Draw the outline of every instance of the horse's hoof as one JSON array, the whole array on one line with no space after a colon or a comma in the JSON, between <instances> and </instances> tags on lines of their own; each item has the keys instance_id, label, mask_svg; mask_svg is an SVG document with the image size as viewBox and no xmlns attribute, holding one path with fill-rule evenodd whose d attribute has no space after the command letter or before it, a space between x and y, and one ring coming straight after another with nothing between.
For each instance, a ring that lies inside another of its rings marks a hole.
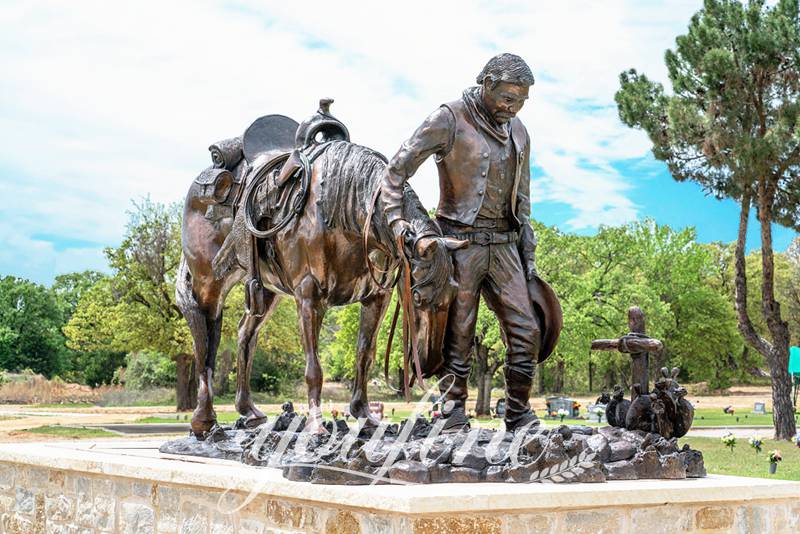
<instances>
[{"instance_id":1,"label":"horse's hoof","mask_svg":"<svg viewBox=\"0 0 800 534\"><path fill-rule=\"evenodd\" d=\"M193 418L191 422L191 432L198 440L203 441L212 430L217 424L216 419L206 420L197 419Z\"/></svg>"},{"instance_id":2,"label":"horse's hoof","mask_svg":"<svg viewBox=\"0 0 800 534\"><path fill-rule=\"evenodd\" d=\"M235 424L234 428L238 430L254 429L258 427L267 422L268 419L266 415L259 416L253 415L249 415L247 416L242 416L238 418Z\"/></svg>"},{"instance_id":3,"label":"horse's hoof","mask_svg":"<svg viewBox=\"0 0 800 534\"><path fill-rule=\"evenodd\" d=\"M328 430L320 423L322 422L317 422L309 421L304 428L304 432L315 435L324 436L329 434Z\"/></svg>"}]
</instances>

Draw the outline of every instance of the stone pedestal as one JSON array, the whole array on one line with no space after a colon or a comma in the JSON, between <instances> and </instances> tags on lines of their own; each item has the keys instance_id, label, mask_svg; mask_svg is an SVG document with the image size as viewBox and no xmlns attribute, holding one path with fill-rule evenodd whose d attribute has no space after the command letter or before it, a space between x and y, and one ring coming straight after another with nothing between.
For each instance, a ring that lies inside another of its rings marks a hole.
<instances>
[{"instance_id":1,"label":"stone pedestal","mask_svg":"<svg viewBox=\"0 0 800 534\"><path fill-rule=\"evenodd\" d=\"M797 532L800 527L800 483L713 475L700 479L615 481L604 484L509 484L503 483L355 486L323 486L285 480L277 469L246 466L232 461L170 456L157 452L161 441L105 441L93 443L0 444L0 533L5 534L40 532L88 534L93 533L198 533L202 534L353 533L539 533L702 532Z\"/></svg>"}]
</instances>

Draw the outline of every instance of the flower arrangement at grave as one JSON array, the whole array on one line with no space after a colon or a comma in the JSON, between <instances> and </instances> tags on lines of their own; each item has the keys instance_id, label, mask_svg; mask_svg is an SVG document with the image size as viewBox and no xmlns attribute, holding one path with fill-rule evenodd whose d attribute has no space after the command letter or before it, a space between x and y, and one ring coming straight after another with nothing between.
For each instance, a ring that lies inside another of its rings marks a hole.
<instances>
[{"instance_id":1,"label":"flower arrangement at grave","mask_svg":"<svg viewBox=\"0 0 800 534\"><path fill-rule=\"evenodd\" d=\"M776 449L769 452L768 459L769 457L770 471L769 469L770 474L775 474L777 470L777 466L778 462L782 461L782 457L780 451Z\"/></svg>"},{"instance_id":2,"label":"flower arrangement at grave","mask_svg":"<svg viewBox=\"0 0 800 534\"><path fill-rule=\"evenodd\" d=\"M592 412L597 416L597 422L600 423L602 422L602 418L605 414L605 407L598 407L600 406L592 408Z\"/></svg>"},{"instance_id":3,"label":"flower arrangement at grave","mask_svg":"<svg viewBox=\"0 0 800 534\"><path fill-rule=\"evenodd\" d=\"M557 414L560 419L560 422L563 422L564 418L569 415L569 411L563 408L558 410Z\"/></svg>"},{"instance_id":4,"label":"flower arrangement at grave","mask_svg":"<svg viewBox=\"0 0 800 534\"><path fill-rule=\"evenodd\" d=\"M731 432L721 438L723 445L729 448L732 453L736 444L736 438Z\"/></svg>"},{"instance_id":5,"label":"flower arrangement at grave","mask_svg":"<svg viewBox=\"0 0 800 534\"><path fill-rule=\"evenodd\" d=\"M748 439L750 445L757 453L761 453L763 445L763 441L761 437L757 435L752 436Z\"/></svg>"}]
</instances>

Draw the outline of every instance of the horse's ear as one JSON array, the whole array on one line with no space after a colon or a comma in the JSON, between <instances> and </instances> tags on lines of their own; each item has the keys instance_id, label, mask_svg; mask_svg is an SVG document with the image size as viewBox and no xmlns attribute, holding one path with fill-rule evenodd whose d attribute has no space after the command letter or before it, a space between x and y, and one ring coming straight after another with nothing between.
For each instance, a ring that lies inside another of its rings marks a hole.
<instances>
[{"instance_id":1,"label":"horse's ear","mask_svg":"<svg viewBox=\"0 0 800 534\"><path fill-rule=\"evenodd\" d=\"M461 240L449 237L441 238L445 245L447 249L451 251L458 250L464 248L469 244L469 240Z\"/></svg>"}]
</instances>

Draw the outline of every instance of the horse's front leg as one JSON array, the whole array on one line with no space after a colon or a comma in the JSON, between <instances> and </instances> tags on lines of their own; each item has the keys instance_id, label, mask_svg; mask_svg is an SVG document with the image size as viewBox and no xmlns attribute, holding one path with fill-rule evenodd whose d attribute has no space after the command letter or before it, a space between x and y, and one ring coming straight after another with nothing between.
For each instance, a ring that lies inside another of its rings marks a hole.
<instances>
[{"instance_id":1,"label":"horse's front leg","mask_svg":"<svg viewBox=\"0 0 800 534\"><path fill-rule=\"evenodd\" d=\"M297 304L300 335L306 359L305 378L308 394L309 411L306 430L313 433L325 433L326 431L322 425L321 400L321 393L323 378L318 353L318 345L319 333L325 310L320 298L317 281L310 275L306 275L294 292Z\"/></svg>"},{"instance_id":2,"label":"horse's front leg","mask_svg":"<svg viewBox=\"0 0 800 534\"><path fill-rule=\"evenodd\" d=\"M370 415L367 388L369 372L375 357L377 341L380 329L380 325L390 300L391 293L387 292L375 296L361 303L360 319L356 353L356 376L353 385L350 407L350 414L357 418L366 418L366 424L378 425L379 421Z\"/></svg>"}]
</instances>

